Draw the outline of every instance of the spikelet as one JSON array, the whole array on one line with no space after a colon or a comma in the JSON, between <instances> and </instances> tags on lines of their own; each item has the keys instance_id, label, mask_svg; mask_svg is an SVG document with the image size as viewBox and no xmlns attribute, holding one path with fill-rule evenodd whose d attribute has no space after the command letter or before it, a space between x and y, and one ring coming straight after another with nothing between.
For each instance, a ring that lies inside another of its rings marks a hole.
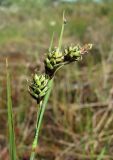
<instances>
[{"instance_id":1,"label":"spikelet","mask_svg":"<svg viewBox=\"0 0 113 160\"><path fill-rule=\"evenodd\" d=\"M71 62L80 60L82 58L80 50L81 49L79 45L75 46L70 46L65 49L64 50L64 61L68 61Z\"/></svg>"},{"instance_id":2,"label":"spikelet","mask_svg":"<svg viewBox=\"0 0 113 160\"><path fill-rule=\"evenodd\" d=\"M50 77L54 75L55 72L60 66L64 60L64 56L63 56L62 52L59 51L58 48L56 48L52 51L47 53L47 56L45 60L45 73L49 75Z\"/></svg>"},{"instance_id":3,"label":"spikelet","mask_svg":"<svg viewBox=\"0 0 113 160\"><path fill-rule=\"evenodd\" d=\"M83 55L87 53L88 53L88 51L92 49L92 44L87 44L82 47L79 45L74 46L70 46L65 49L64 50L64 61L73 62L73 61L77 61L81 60Z\"/></svg>"},{"instance_id":4,"label":"spikelet","mask_svg":"<svg viewBox=\"0 0 113 160\"><path fill-rule=\"evenodd\" d=\"M48 90L48 85L49 77L48 79L47 75L39 75L39 77L36 73L33 77L32 81L30 82L29 89L28 90L30 94L33 98L37 100L37 103L39 103L43 98L46 94Z\"/></svg>"}]
</instances>

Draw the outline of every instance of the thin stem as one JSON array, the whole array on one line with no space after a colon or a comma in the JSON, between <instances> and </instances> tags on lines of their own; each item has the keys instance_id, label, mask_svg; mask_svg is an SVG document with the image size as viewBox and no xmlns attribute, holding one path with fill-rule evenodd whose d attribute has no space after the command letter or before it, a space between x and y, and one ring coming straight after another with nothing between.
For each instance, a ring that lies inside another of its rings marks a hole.
<instances>
[{"instance_id":1,"label":"thin stem","mask_svg":"<svg viewBox=\"0 0 113 160\"><path fill-rule=\"evenodd\" d=\"M41 105L41 104L40 102L39 108L37 114L37 119L36 124L35 135L34 140L32 146L32 151L31 155L30 160L33 160L35 156L35 150L38 143L38 139L39 131L38 127L39 121L40 116L42 108Z\"/></svg>"},{"instance_id":2,"label":"thin stem","mask_svg":"<svg viewBox=\"0 0 113 160\"><path fill-rule=\"evenodd\" d=\"M43 117L46 107L51 91L53 83L53 78L49 80L48 85L48 89L49 87L47 94L46 94L44 99L42 103L40 104L38 113L37 114L37 120L36 127L36 131L34 139L32 146L32 151L31 155L30 160L34 160L36 152L35 154L35 150L38 143L39 134L43 118ZM65 22L64 17L64 11L63 14L63 22L61 31L59 41L58 48L58 52L61 48L62 42L62 40L64 29ZM54 33L53 34L51 39L50 48L49 46L49 51L51 51L53 43Z\"/></svg>"},{"instance_id":3,"label":"thin stem","mask_svg":"<svg viewBox=\"0 0 113 160\"><path fill-rule=\"evenodd\" d=\"M46 108L47 103L50 95L53 83L53 79L51 79L48 83L48 88L49 88L47 93L42 103L40 104L38 113L37 114L37 120L36 127L36 131L34 139L32 146L32 151L31 155L30 160L34 160L36 152L35 154L35 151L36 147L37 147L39 135L40 130L43 118L44 113Z\"/></svg>"},{"instance_id":4,"label":"thin stem","mask_svg":"<svg viewBox=\"0 0 113 160\"><path fill-rule=\"evenodd\" d=\"M63 13L63 21L61 31L59 41L58 46L58 50L62 49L61 48L62 42L62 40L64 29L65 23L65 19L64 14L65 16L65 10Z\"/></svg>"},{"instance_id":5,"label":"thin stem","mask_svg":"<svg viewBox=\"0 0 113 160\"><path fill-rule=\"evenodd\" d=\"M53 43L54 35L54 31L51 38L51 40L49 50L49 52L51 52Z\"/></svg>"}]
</instances>

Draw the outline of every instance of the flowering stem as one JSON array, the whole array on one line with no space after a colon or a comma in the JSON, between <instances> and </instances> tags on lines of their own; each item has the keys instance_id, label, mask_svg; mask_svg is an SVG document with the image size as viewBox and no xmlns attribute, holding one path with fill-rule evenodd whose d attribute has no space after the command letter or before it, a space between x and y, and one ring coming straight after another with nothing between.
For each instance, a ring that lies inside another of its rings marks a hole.
<instances>
[{"instance_id":1,"label":"flowering stem","mask_svg":"<svg viewBox=\"0 0 113 160\"><path fill-rule=\"evenodd\" d=\"M54 32L53 32L50 44L49 51L50 53L52 48L54 36Z\"/></svg>"},{"instance_id":2,"label":"flowering stem","mask_svg":"<svg viewBox=\"0 0 113 160\"><path fill-rule=\"evenodd\" d=\"M37 115L36 130L35 136L34 139L32 146L32 151L31 155L30 160L34 160L36 152L35 154L35 151L38 143L39 135L40 130L43 118L43 117L46 107L51 91L53 84L53 79L55 78L53 78L49 80L48 84L48 88L49 88L45 96L43 101L40 103L39 108ZM62 42L62 40L64 29L65 22L64 21L64 11L63 14L63 22L61 31L59 41L58 48L58 52L61 48ZM51 51L53 43L54 33L53 34L51 39L50 48L49 46L49 51Z\"/></svg>"},{"instance_id":3,"label":"flowering stem","mask_svg":"<svg viewBox=\"0 0 113 160\"><path fill-rule=\"evenodd\" d=\"M63 13L63 21L61 31L59 40L58 49L59 51L61 49L62 41L63 34L64 30L65 23L65 19L64 14L65 16L65 10Z\"/></svg>"},{"instance_id":4,"label":"flowering stem","mask_svg":"<svg viewBox=\"0 0 113 160\"><path fill-rule=\"evenodd\" d=\"M50 80L49 80L48 84L48 88L49 88L46 95L45 96L44 100L42 100L44 101L40 103L39 107L39 111L37 113L37 118L36 127L36 131L34 139L32 146L32 152L30 158L30 160L34 160L35 156L35 150L37 146L38 142L39 134L42 122L44 113L46 108L47 103L50 95L53 83L53 79L52 79Z\"/></svg>"},{"instance_id":5,"label":"flowering stem","mask_svg":"<svg viewBox=\"0 0 113 160\"><path fill-rule=\"evenodd\" d=\"M32 145L32 151L31 155L30 160L33 160L35 157L35 150L37 146L38 141L39 129L38 130L39 126L38 123L39 125L39 120L41 112L41 108L42 110L41 105L40 103L39 108L37 114L36 128L35 131L36 129L35 134L35 135Z\"/></svg>"}]
</instances>

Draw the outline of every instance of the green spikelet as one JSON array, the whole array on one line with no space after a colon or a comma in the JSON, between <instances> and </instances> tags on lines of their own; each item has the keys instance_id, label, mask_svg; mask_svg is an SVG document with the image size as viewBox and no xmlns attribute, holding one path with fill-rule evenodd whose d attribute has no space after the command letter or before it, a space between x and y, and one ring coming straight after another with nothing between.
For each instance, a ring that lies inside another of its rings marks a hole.
<instances>
[{"instance_id":1,"label":"green spikelet","mask_svg":"<svg viewBox=\"0 0 113 160\"><path fill-rule=\"evenodd\" d=\"M50 75L48 76L53 76L55 72L60 66L64 60L64 56L63 56L62 52L59 51L58 48L55 48L54 50L48 53L46 58L45 61L45 70L46 74Z\"/></svg>"},{"instance_id":2,"label":"green spikelet","mask_svg":"<svg viewBox=\"0 0 113 160\"><path fill-rule=\"evenodd\" d=\"M71 62L74 61L80 60L82 58L81 54L80 47L79 45L75 46L70 46L65 49L64 50L64 60L67 61Z\"/></svg>"},{"instance_id":3,"label":"green spikelet","mask_svg":"<svg viewBox=\"0 0 113 160\"><path fill-rule=\"evenodd\" d=\"M77 61L81 60L83 55L87 53L88 53L88 51L92 49L92 44L87 44L82 47L79 45L74 46L70 46L65 49L64 50L64 61L70 62Z\"/></svg>"},{"instance_id":4,"label":"green spikelet","mask_svg":"<svg viewBox=\"0 0 113 160\"><path fill-rule=\"evenodd\" d=\"M36 73L33 77L32 81L30 82L29 89L28 89L30 94L33 98L37 100L37 103L39 103L43 98L46 94L48 89L48 83L49 79L47 75L39 75L39 77Z\"/></svg>"}]
</instances>

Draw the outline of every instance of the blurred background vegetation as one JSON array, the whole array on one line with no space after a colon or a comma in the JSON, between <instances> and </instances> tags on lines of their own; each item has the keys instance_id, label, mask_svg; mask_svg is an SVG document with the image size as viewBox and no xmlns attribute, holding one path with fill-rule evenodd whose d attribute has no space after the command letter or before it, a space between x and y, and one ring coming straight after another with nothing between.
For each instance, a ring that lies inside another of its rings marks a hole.
<instances>
[{"instance_id":1,"label":"blurred background vegetation","mask_svg":"<svg viewBox=\"0 0 113 160\"><path fill-rule=\"evenodd\" d=\"M94 44L93 49L90 54L85 57L81 62L67 66L57 73L54 86L44 118L39 145L37 149L39 160L113 160L113 1L111 0L39 0L0 0L0 160L9 160L8 153L8 134L7 117L6 94L6 75L5 60L8 56L11 74L13 107L15 123L15 129L17 150L20 160L29 160L31 144L34 136L34 131L36 119L36 104L29 95L27 91L27 81L36 68L39 72L43 71L43 59L45 54L48 50L52 33L55 32L54 46L57 46L58 39L61 28L62 20L62 13L64 9L66 12L67 26L66 24L63 40L63 46L66 46L70 44L78 44L92 43Z\"/></svg>"}]
</instances>

